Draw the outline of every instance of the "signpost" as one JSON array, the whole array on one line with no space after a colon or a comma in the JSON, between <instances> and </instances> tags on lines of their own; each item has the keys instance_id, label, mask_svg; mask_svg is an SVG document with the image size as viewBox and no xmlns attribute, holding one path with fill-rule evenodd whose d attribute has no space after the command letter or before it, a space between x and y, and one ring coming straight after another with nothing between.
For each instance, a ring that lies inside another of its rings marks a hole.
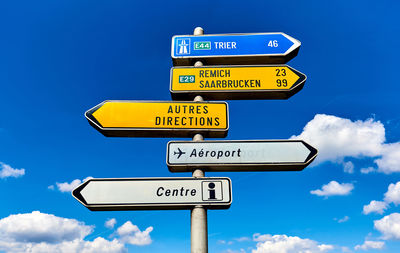
<instances>
[{"instance_id":1,"label":"signpost","mask_svg":"<svg viewBox=\"0 0 400 253\"><path fill-rule=\"evenodd\" d=\"M173 36L171 52L173 66L187 66L171 68L170 92L173 100L195 100L191 102L149 101L105 101L87 111L85 115L91 125L106 137L193 137L192 141L170 141L167 146L167 164L170 172L192 172L192 178L136 178L90 179L73 190L72 194L79 202L92 211L125 210L154 210L191 209L191 253L208 253L207 209L228 209L232 201L231 179L224 177L204 177L204 171L300 171L311 163L317 155L317 150L302 140L255 140L233 141L203 141L203 137L226 137L229 126L228 117L228 106L226 102L203 102L204 97L209 100L252 99L287 99L302 89L307 78L304 74L286 65L253 65L257 64L283 64L297 55L301 42L283 33L214 34L204 36L202 28L197 27L193 35ZM202 66L204 65L223 65L221 66Z\"/></svg>"},{"instance_id":2,"label":"signpost","mask_svg":"<svg viewBox=\"0 0 400 253\"><path fill-rule=\"evenodd\" d=\"M205 206L210 209L226 209L230 207L232 200L232 193L231 182L229 178L209 177L211 178L131 178L109 179L90 179L73 190L72 195L80 202L89 209L93 211L122 210L151 210L182 209L190 209L198 205Z\"/></svg>"},{"instance_id":3,"label":"signpost","mask_svg":"<svg viewBox=\"0 0 400 253\"><path fill-rule=\"evenodd\" d=\"M226 137L228 129L228 105L224 102L180 102L158 101L106 101L88 110L85 115L90 124L104 135L108 137L191 137L196 133L201 133L208 137Z\"/></svg>"},{"instance_id":4,"label":"signpost","mask_svg":"<svg viewBox=\"0 0 400 253\"><path fill-rule=\"evenodd\" d=\"M317 155L317 150L305 142L300 140L247 140L243 141L206 141L202 142L180 141L170 141L167 146L167 163L168 167L171 172L184 172L191 171L195 168L200 167L208 171L298 171L302 170L306 167L314 160Z\"/></svg>"},{"instance_id":5,"label":"signpost","mask_svg":"<svg viewBox=\"0 0 400 253\"><path fill-rule=\"evenodd\" d=\"M297 55L301 43L297 40L283 33L248 33L246 34L222 34L200 35L180 35L172 37L172 41L171 54L174 66L192 65L197 61L202 61L205 65L228 64L260 64L285 63Z\"/></svg>"},{"instance_id":6,"label":"signpost","mask_svg":"<svg viewBox=\"0 0 400 253\"><path fill-rule=\"evenodd\" d=\"M252 99L286 99L293 95L302 89L306 80L306 76L302 73L286 65L278 65L274 66L266 65L258 65L254 66L219 66L197 67L175 67L171 69L170 89L171 95L174 100L186 100L191 99L200 94L204 99L211 100Z\"/></svg>"}]
</instances>

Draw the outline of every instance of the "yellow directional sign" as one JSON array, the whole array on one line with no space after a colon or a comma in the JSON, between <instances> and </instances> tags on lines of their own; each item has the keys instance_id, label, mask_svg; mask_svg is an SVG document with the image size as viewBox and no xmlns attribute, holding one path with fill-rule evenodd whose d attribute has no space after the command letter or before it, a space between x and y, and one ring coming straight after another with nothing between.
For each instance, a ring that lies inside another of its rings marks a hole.
<instances>
[{"instance_id":1,"label":"yellow directional sign","mask_svg":"<svg viewBox=\"0 0 400 253\"><path fill-rule=\"evenodd\" d=\"M208 137L225 137L228 130L228 110L227 103L223 102L180 102L158 101L106 101L87 111L85 115L91 125L106 136L113 137L191 137L196 133L201 133Z\"/></svg>"},{"instance_id":2,"label":"yellow directional sign","mask_svg":"<svg viewBox=\"0 0 400 253\"><path fill-rule=\"evenodd\" d=\"M275 66L261 65L255 66L232 66L188 67L175 67L171 69L171 74L170 91L173 99L179 100L186 99L191 99L197 95L202 95L206 100L219 99L225 100L234 99L286 99L298 92L305 84L306 76L300 72L286 65L277 65Z\"/></svg>"}]
</instances>

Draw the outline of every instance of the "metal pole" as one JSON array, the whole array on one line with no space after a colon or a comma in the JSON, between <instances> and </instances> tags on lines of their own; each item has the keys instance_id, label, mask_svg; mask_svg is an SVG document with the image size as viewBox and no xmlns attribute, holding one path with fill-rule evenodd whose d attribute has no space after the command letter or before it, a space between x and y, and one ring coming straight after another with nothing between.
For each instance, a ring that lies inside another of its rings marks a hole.
<instances>
[{"instance_id":1,"label":"metal pole","mask_svg":"<svg viewBox=\"0 0 400 253\"><path fill-rule=\"evenodd\" d=\"M208 240L207 217L207 209L200 205L194 207L191 211L191 253L208 253ZM195 169L192 173L192 177L199 178L205 176L204 170L200 169ZM200 27L196 27L194 31L194 35L200 35L204 34L204 30ZM203 137L202 134L195 134L192 140L197 142L198 141L203 141ZM196 96L194 99L195 102L200 102L204 99L200 96ZM203 66L203 62L199 61L194 64L195 67L199 67Z\"/></svg>"}]
</instances>

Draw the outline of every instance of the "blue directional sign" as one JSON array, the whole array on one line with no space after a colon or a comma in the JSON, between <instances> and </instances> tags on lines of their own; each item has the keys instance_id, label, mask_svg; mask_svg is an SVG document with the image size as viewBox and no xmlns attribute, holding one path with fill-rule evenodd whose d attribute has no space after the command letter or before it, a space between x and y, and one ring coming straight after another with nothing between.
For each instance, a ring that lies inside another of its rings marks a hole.
<instances>
[{"instance_id":1,"label":"blue directional sign","mask_svg":"<svg viewBox=\"0 0 400 253\"><path fill-rule=\"evenodd\" d=\"M173 60L173 65L192 65L196 61L201 61L205 64L209 65L222 64L257 64L280 63L285 63L297 55L301 43L297 40L283 33L254 33L250 34L225 34L203 35L198 36L192 35L183 35L173 36L172 41L171 55Z\"/></svg>"}]
</instances>

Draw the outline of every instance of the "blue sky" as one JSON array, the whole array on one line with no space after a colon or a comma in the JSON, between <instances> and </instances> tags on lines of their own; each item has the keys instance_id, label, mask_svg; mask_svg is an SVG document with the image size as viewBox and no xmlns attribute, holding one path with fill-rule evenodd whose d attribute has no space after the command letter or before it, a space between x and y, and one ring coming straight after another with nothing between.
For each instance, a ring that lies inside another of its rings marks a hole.
<instances>
[{"instance_id":1,"label":"blue sky","mask_svg":"<svg viewBox=\"0 0 400 253\"><path fill-rule=\"evenodd\" d=\"M393 1L176 1L15 1L0 2L0 252L188 252L190 248L190 211L140 211L90 212L70 195L71 188L87 178L152 177L191 176L187 173L171 174L165 165L166 143L173 138L106 138L90 126L84 116L85 111L105 100L170 100L169 88L171 36L191 33L199 25L209 34L228 33L283 32L302 42L299 55L287 64L306 74L308 79L303 89L288 100L229 101L230 129L226 140L301 138L319 149L319 156L311 166L300 172L263 172L207 173L207 176L224 176L232 178L233 202L230 210L208 210L209 251L225 253L242 252L266 253L279 252L399 252L400 248L400 123L398 94L400 90L397 72L399 31L398 18L400 3Z\"/></svg>"}]
</instances>

